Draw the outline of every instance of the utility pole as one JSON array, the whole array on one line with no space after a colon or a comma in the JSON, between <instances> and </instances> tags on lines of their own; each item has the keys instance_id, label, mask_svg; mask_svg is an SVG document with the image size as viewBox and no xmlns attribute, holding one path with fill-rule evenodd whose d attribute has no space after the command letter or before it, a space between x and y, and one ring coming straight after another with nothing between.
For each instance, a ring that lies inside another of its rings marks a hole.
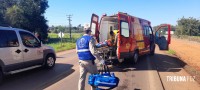
<instances>
[{"instance_id":1,"label":"utility pole","mask_svg":"<svg viewBox=\"0 0 200 90\"><path fill-rule=\"evenodd\" d=\"M72 19L71 21L72 16L71 18L72 15L67 15L68 21L69 21L69 25L70 37L70 41L71 39L71 23Z\"/></svg>"}]
</instances>

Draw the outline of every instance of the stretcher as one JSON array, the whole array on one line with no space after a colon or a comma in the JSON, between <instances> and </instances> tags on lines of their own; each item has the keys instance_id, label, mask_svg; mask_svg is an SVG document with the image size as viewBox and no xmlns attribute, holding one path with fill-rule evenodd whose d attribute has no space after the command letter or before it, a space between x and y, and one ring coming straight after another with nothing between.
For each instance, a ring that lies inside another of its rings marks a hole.
<instances>
[{"instance_id":1,"label":"stretcher","mask_svg":"<svg viewBox=\"0 0 200 90\"><path fill-rule=\"evenodd\" d=\"M97 48L97 53L105 60L106 64L113 64L113 60L118 58L116 56L115 58L113 54L114 48L113 47L105 46L103 47L101 47Z\"/></svg>"}]
</instances>

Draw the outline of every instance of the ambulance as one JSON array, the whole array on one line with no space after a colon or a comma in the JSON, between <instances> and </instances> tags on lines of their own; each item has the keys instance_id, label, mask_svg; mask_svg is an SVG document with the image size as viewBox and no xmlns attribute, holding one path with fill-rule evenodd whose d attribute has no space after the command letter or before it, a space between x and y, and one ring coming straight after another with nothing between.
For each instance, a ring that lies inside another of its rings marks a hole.
<instances>
[{"instance_id":1,"label":"ambulance","mask_svg":"<svg viewBox=\"0 0 200 90\"><path fill-rule=\"evenodd\" d=\"M114 56L116 61L116 58L119 62L123 62L125 60L131 60L135 63L137 63L139 56L146 54L154 55L155 51L155 49L156 43L160 50L168 50L168 47L170 43L171 38L170 34L171 28L169 24L164 24L160 26L157 30L153 30L151 26L151 22L147 20L130 15L126 13L118 12L118 14L110 15L112 16L107 16L106 14L101 17L100 22L99 21L99 16L95 14L92 14L91 20L90 27L98 43L106 41L110 41L111 43L108 48L109 51L105 53L104 51L104 58L108 60L114 60Z\"/></svg>"}]
</instances>

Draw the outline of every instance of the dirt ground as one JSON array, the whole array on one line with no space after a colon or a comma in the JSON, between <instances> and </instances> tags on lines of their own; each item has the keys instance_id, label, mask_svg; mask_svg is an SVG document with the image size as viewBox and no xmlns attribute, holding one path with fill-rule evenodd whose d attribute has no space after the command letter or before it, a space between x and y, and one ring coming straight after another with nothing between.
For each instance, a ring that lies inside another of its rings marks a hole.
<instances>
[{"instance_id":1,"label":"dirt ground","mask_svg":"<svg viewBox=\"0 0 200 90\"><path fill-rule=\"evenodd\" d=\"M184 60L182 61L187 64L184 65L185 70L192 75L196 76L196 80L200 83L200 43L192 41L190 41L182 39L172 38L171 40L170 49L174 50L176 52L176 56L177 56L182 60Z\"/></svg>"}]
</instances>

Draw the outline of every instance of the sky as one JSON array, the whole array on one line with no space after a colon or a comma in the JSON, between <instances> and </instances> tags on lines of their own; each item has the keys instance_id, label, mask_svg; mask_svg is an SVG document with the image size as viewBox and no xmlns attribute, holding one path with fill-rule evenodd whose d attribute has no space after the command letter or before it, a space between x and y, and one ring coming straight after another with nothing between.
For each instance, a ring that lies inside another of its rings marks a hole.
<instances>
[{"instance_id":1,"label":"sky","mask_svg":"<svg viewBox=\"0 0 200 90\"><path fill-rule=\"evenodd\" d=\"M155 26L164 23L175 25L177 24L177 20L183 17L187 18L189 17L193 17L199 19L200 19L200 0L48 0L49 7L46 11L45 16L48 21L48 25L50 26L54 25L55 26L61 25L66 27L69 23L66 15L73 15L71 19L73 20L71 22L72 26L76 26L80 24L83 25L86 23L90 23L91 15L94 13L100 16L101 18L101 16L106 13L109 17L109 15L117 14L118 12L122 12L127 13L130 15L142 18L151 21L152 26Z\"/></svg>"}]
</instances>

